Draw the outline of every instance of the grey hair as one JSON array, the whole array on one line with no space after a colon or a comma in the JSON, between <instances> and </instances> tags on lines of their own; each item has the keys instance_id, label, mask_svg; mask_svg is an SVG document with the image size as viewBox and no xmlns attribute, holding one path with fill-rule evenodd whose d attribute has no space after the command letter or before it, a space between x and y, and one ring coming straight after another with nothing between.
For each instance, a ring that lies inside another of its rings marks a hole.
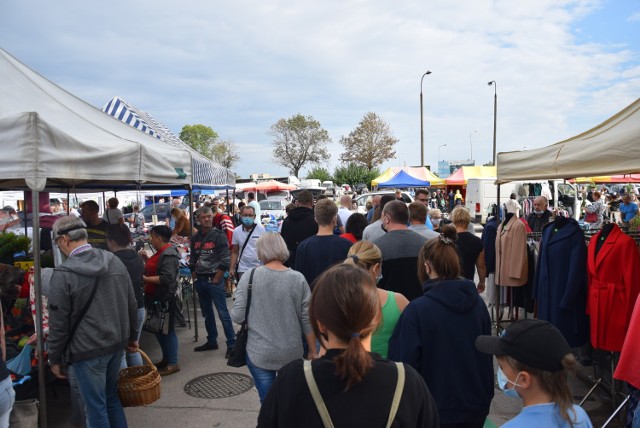
<instances>
[{"instance_id":1,"label":"grey hair","mask_svg":"<svg viewBox=\"0 0 640 428\"><path fill-rule=\"evenodd\" d=\"M201 206L197 211L197 216L213 213L212 209L208 206Z\"/></svg>"},{"instance_id":2,"label":"grey hair","mask_svg":"<svg viewBox=\"0 0 640 428\"><path fill-rule=\"evenodd\" d=\"M284 240L279 233L272 232L268 232L259 237L256 243L256 251L258 259L264 264L276 260L282 262L286 261L289 257L289 251Z\"/></svg>"},{"instance_id":3,"label":"grey hair","mask_svg":"<svg viewBox=\"0 0 640 428\"><path fill-rule=\"evenodd\" d=\"M71 241L75 242L77 241L88 240L88 235L85 222L80 218L74 215L70 215L59 218L53 225L52 229L54 233L54 237L57 238L61 234L58 232L63 231L62 235L67 235ZM80 228L64 233L67 229L78 227Z\"/></svg>"}]
</instances>

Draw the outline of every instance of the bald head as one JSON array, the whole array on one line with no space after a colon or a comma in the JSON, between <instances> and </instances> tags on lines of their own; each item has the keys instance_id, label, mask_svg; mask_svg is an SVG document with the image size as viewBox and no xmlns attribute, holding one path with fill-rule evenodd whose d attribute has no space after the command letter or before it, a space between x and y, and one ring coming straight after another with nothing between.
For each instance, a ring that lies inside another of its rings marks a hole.
<instances>
[{"instance_id":1,"label":"bald head","mask_svg":"<svg viewBox=\"0 0 640 428\"><path fill-rule=\"evenodd\" d=\"M340 203L342 207L349 209L351 209L352 203L352 199L351 197L347 195L343 195L340 199Z\"/></svg>"},{"instance_id":2,"label":"bald head","mask_svg":"<svg viewBox=\"0 0 640 428\"><path fill-rule=\"evenodd\" d=\"M546 197L544 196L539 196L534 199L534 210L539 211L543 211L547 210L548 205L548 201Z\"/></svg>"},{"instance_id":3,"label":"bald head","mask_svg":"<svg viewBox=\"0 0 640 428\"><path fill-rule=\"evenodd\" d=\"M372 199L372 203L374 208L379 206L381 198L381 196L379 195L374 195Z\"/></svg>"}]
</instances>

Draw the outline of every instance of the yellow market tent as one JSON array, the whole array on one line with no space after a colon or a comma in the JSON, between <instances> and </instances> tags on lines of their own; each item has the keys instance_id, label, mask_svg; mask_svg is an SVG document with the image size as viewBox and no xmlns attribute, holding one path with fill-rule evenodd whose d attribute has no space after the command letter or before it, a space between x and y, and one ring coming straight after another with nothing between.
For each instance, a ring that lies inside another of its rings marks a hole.
<instances>
[{"instance_id":1,"label":"yellow market tent","mask_svg":"<svg viewBox=\"0 0 640 428\"><path fill-rule=\"evenodd\" d=\"M489 178L496 177L496 166L462 166L452 175L448 178L445 181L448 186L462 186L466 185L469 178Z\"/></svg>"}]
</instances>

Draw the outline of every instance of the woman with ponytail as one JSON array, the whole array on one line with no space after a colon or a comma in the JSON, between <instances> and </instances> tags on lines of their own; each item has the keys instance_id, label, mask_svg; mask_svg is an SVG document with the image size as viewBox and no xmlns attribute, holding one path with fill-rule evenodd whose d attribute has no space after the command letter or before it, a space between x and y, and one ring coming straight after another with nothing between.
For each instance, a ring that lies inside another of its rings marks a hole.
<instances>
[{"instance_id":1,"label":"woman with ponytail","mask_svg":"<svg viewBox=\"0 0 640 428\"><path fill-rule=\"evenodd\" d=\"M373 332L371 340L371 351L380 354L383 358L387 358L388 354L388 342L390 337L393 332L402 312L409 302L406 297L401 294L381 289L377 290L381 308L381 319L378 328ZM367 270L376 283L382 278L382 255L380 249L374 244L369 241L359 241L352 246L348 252L348 256L344 263L359 266Z\"/></svg>"},{"instance_id":2,"label":"woman with ponytail","mask_svg":"<svg viewBox=\"0 0 640 428\"><path fill-rule=\"evenodd\" d=\"M445 225L439 237L427 241L418 255L418 276L423 285L424 295L412 301L403 312L389 343L389 358L395 361L401 361L414 367L423 377L436 402L442 427L470 428L483 427L494 393L492 356L480 353L474 344L478 335L491 335L491 323L488 311L473 282L461 277L461 266L455 244L457 234L454 225Z\"/></svg>"},{"instance_id":3,"label":"woman with ponytail","mask_svg":"<svg viewBox=\"0 0 640 428\"><path fill-rule=\"evenodd\" d=\"M439 421L433 400L421 377L411 367L386 360L370 352L372 332L377 328L380 318L380 304L375 283L370 273L360 267L343 264L332 267L326 271L316 280L309 309L310 323L326 352L322 357L311 362L301 360L293 361L282 368L262 405L258 419L258 427L281 427L304 426L310 428L327 426L346 427L357 426L386 427L439 427Z\"/></svg>"}]
</instances>

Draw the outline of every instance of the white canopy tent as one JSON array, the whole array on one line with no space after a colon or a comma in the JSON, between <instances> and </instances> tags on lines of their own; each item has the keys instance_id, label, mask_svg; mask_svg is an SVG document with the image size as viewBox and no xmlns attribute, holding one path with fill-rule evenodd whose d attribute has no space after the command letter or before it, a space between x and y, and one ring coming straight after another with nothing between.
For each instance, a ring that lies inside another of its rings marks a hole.
<instances>
[{"instance_id":1,"label":"white canopy tent","mask_svg":"<svg viewBox=\"0 0 640 428\"><path fill-rule=\"evenodd\" d=\"M83 101L46 79L0 49L0 145L3 155L0 159L0 189L32 189L33 229L38 230L38 192L45 190L89 188L96 189L128 186L136 189L143 185L160 184L186 188L192 184L192 153L182 148L173 146L131 127ZM42 331L42 318L39 233L33 233L37 324L38 331ZM40 426L46 426L46 397L44 385L44 359L39 357ZM37 353L42 356L42 335L39 335Z\"/></svg>"},{"instance_id":2,"label":"white canopy tent","mask_svg":"<svg viewBox=\"0 0 640 428\"><path fill-rule=\"evenodd\" d=\"M8 189L28 188L41 191L47 188L56 188L121 183L189 185L191 181L191 155L189 151L162 142L121 122L78 98L41 76L0 49L0 143L4 154L0 159L0 187Z\"/></svg>"},{"instance_id":3,"label":"white canopy tent","mask_svg":"<svg viewBox=\"0 0 640 428\"><path fill-rule=\"evenodd\" d=\"M543 148L523 151L497 153L497 183L521 180L586 177L619 174L636 173L640 172L640 102L639 98L632 104L599 125L583 133L571 138Z\"/></svg>"}]
</instances>

